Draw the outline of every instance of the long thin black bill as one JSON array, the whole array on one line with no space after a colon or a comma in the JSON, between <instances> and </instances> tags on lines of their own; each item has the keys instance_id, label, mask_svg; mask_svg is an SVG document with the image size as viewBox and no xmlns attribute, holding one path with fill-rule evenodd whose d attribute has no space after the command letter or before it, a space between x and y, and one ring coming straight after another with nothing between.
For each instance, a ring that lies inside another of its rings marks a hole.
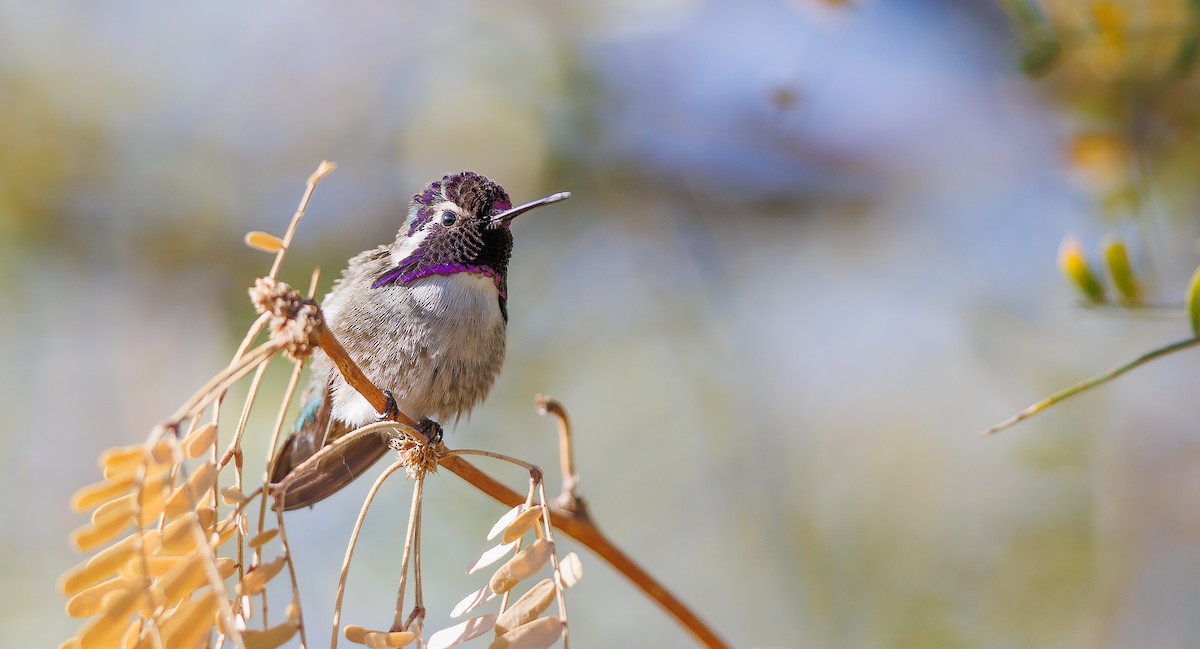
<instances>
[{"instance_id":1,"label":"long thin black bill","mask_svg":"<svg viewBox=\"0 0 1200 649\"><path fill-rule=\"evenodd\" d=\"M492 223L497 224L506 224L512 221L516 217L532 209L561 201L571 197L571 192L560 192L555 194L523 204L500 213L492 217Z\"/></svg>"}]
</instances>

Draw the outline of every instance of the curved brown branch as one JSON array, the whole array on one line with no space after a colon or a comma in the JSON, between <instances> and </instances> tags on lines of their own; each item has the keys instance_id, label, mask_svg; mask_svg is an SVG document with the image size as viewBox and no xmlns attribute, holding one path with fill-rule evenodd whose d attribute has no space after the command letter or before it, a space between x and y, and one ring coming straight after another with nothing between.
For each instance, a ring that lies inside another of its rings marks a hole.
<instances>
[{"instance_id":1,"label":"curved brown branch","mask_svg":"<svg viewBox=\"0 0 1200 649\"><path fill-rule=\"evenodd\" d=\"M550 508L551 524L586 547L608 563L680 623L704 646L711 648L725 648L729 646L724 641L684 604L615 545L589 520L555 506ZM441 466L454 473L481 491L507 506L514 506L525 502L525 498L460 457L450 456L442 459Z\"/></svg>"}]
</instances>

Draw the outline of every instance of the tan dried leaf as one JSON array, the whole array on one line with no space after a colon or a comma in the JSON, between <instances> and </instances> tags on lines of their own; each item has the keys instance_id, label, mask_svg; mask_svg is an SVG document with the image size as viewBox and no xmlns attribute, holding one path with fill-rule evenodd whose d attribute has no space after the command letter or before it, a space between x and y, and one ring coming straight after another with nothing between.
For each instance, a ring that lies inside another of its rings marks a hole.
<instances>
[{"instance_id":1,"label":"tan dried leaf","mask_svg":"<svg viewBox=\"0 0 1200 649\"><path fill-rule=\"evenodd\" d=\"M110 578L139 550L139 544L144 543L146 554L154 554L159 548L157 531L150 531L144 534L133 534L101 551L85 562L73 568L64 574L60 586L64 595L73 595Z\"/></svg>"},{"instance_id":2,"label":"tan dried leaf","mask_svg":"<svg viewBox=\"0 0 1200 649\"><path fill-rule=\"evenodd\" d=\"M161 623L160 630L164 646L173 649L196 649L206 642L215 624L215 617L212 613L216 612L219 594L209 589L201 596L180 605Z\"/></svg>"},{"instance_id":3,"label":"tan dried leaf","mask_svg":"<svg viewBox=\"0 0 1200 649\"><path fill-rule=\"evenodd\" d=\"M509 543L504 543L493 547L487 550L478 557L474 563L467 569L466 574L472 574L481 569L491 565L509 553L518 543L514 541Z\"/></svg>"},{"instance_id":4,"label":"tan dried leaf","mask_svg":"<svg viewBox=\"0 0 1200 649\"><path fill-rule=\"evenodd\" d=\"M244 499L244 495L242 491L234 485L221 490L221 496L225 505L240 505Z\"/></svg>"},{"instance_id":5,"label":"tan dried leaf","mask_svg":"<svg viewBox=\"0 0 1200 649\"><path fill-rule=\"evenodd\" d=\"M175 447L169 439L161 439L149 451L152 465L171 465L175 463Z\"/></svg>"},{"instance_id":6,"label":"tan dried leaf","mask_svg":"<svg viewBox=\"0 0 1200 649\"><path fill-rule=\"evenodd\" d=\"M158 578L166 574L176 567L181 561L186 561L186 557L180 556L165 555L147 556L135 555L128 560L125 565L121 567L120 572L122 576L135 579Z\"/></svg>"},{"instance_id":7,"label":"tan dried leaf","mask_svg":"<svg viewBox=\"0 0 1200 649\"><path fill-rule=\"evenodd\" d=\"M241 517L236 517L232 514L218 525L217 530L210 538L210 547L217 548L230 540L238 530L241 522L243 522Z\"/></svg>"},{"instance_id":8,"label":"tan dried leaf","mask_svg":"<svg viewBox=\"0 0 1200 649\"><path fill-rule=\"evenodd\" d=\"M138 515L137 520L140 526L147 526L156 520L163 512L171 479L169 474L161 474L147 478L143 481L139 500L134 504Z\"/></svg>"},{"instance_id":9,"label":"tan dried leaf","mask_svg":"<svg viewBox=\"0 0 1200 649\"><path fill-rule=\"evenodd\" d=\"M451 617L458 617L474 609L490 600L497 595L486 585L481 588L469 594L457 603L451 612Z\"/></svg>"},{"instance_id":10,"label":"tan dried leaf","mask_svg":"<svg viewBox=\"0 0 1200 649\"><path fill-rule=\"evenodd\" d=\"M496 621L496 630L498 635L502 635L535 619L554 601L557 591L555 584L552 579L544 579L524 594L511 606L500 614Z\"/></svg>"},{"instance_id":11,"label":"tan dried leaf","mask_svg":"<svg viewBox=\"0 0 1200 649\"><path fill-rule=\"evenodd\" d=\"M525 534L536 522L540 520L542 513L542 507L536 506L522 512L505 528L501 537L501 543L509 543L515 541Z\"/></svg>"},{"instance_id":12,"label":"tan dried leaf","mask_svg":"<svg viewBox=\"0 0 1200 649\"><path fill-rule=\"evenodd\" d=\"M498 594L503 594L525 579L535 574L545 565L553 551L554 544L546 539L538 539L527 548L519 553L502 566L494 573L489 582L492 591Z\"/></svg>"},{"instance_id":13,"label":"tan dried leaf","mask_svg":"<svg viewBox=\"0 0 1200 649\"><path fill-rule=\"evenodd\" d=\"M546 649L554 644L561 636L565 626L561 619L554 617L547 617L538 619L512 630L497 638L489 645L489 649Z\"/></svg>"},{"instance_id":14,"label":"tan dried leaf","mask_svg":"<svg viewBox=\"0 0 1200 649\"><path fill-rule=\"evenodd\" d=\"M215 517L216 512L209 507L195 512L190 512L171 521L163 528L162 537L162 548L165 553L177 555L183 555L193 553L199 545L195 529L191 526L199 524L202 532L211 525Z\"/></svg>"},{"instance_id":15,"label":"tan dried leaf","mask_svg":"<svg viewBox=\"0 0 1200 649\"><path fill-rule=\"evenodd\" d=\"M121 476L114 480L106 480L78 489L72 497L71 506L74 511L81 512L97 506L119 496L127 494L131 491L136 483L136 476L129 474Z\"/></svg>"},{"instance_id":16,"label":"tan dried leaf","mask_svg":"<svg viewBox=\"0 0 1200 649\"><path fill-rule=\"evenodd\" d=\"M209 558L199 554L194 554L186 557L181 557L170 571L162 576L158 584L162 589L167 605L172 606L202 587L207 583L207 573L205 567L205 561Z\"/></svg>"},{"instance_id":17,"label":"tan dried leaf","mask_svg":"<svg viewBox=\"0 0 1200 649\"><path fill-rule=\"evenodd\" d=\"M246 573L240 586L240 593L247 595L255 595L261 592L268 582L278 574L286 565L286 557L280 556L273 560L254 567Z\"/></svg>"},{"instance_id":18,"label":"tan dried leaf","mask_svg":"<svg viewBox=\"0 0 1200 649\"><path fill-rule=\"evenodd\" d=\"M251 231L246 234L244 240L246 245L257 250L268 253L276 253L283 248L283 240L276 236L262 231Z\"/></svg>"},{"instance_id":19,"label":"tan dried leaf","mask_svg":"<svg viewBox=\"0 0 1200 649\"><path fill-rule=\"evenodd\" d=\"M258 548L268 543L278 535L279 531L277 528L269 530L263 532L250 539L247 543L251 548Z\"/></svg>"},{"instance_id":20,"label":"tan dried leaf","mask_svg":"<svg viewBox=\"0 0 1200 649\"><path fill-rule=\"evenodd\" d=\"M382 649L387 648L402 647L412 642L416 637L415 633L404 631L393 632L369 630L357 625L349 625L344 628L344 634L348 641L369 647Z\"/></svg>"},{"instance_id":21,"label":"tan dried leaf","mask_svg":"<svg viewBox=\"0 0 1200 649\"><path fill-rule=\"evenodd\" d=\"M116 591L102 598L102 612L78 635L81 649L110 649L117 644L131 623L130 617L135 610L143 592L139 589L134 590Z\"/></svg>"},{"instance_id":22,"label":"tan dried leaf","mask_svg":"<svg viewBox=\"0 0 1200 649\"><path fill-rule=\"evenodd\" d=\"M193 509L195 505L201 503L204 495L215 486L217 479L217 471L214 463L210 461L198 466L189 477L185 485L175 490L167 501L165 507L165 513L168 519L173 518Z\"/></svg>"},{"instance_id":23,"label":"tan dried leaf","mask_svg":"<svg viewBox=\"0 0 1200 649\"><path fill-rule=\"evenodd\" d=\"M282 645L293 637L299 629L299 623L297 619L290 618L275 626L264 630L256 630L246 629L241 632L242 639L247 649L274 649Z\"/></svg>"},{"instance_id":24,"label":"tan dried leaf","mask_svg":"<svg viewBox=\"0 0 1200 649\"><path fill-rule=\"evenodd\" d=\"M140 444L130 446L110 448L102 452L99 458L99 465L107 477L111 471L115 474L130 472L147 464L150 459L146 446Z\"/></svg>"},{"instance_id":25,"label":"tan dried leaf","mask_svg":"<svg viewBox=\"0 0 1200 649\"><path fill-rule=\"evenodd\" d=\"M496 521L486 536L487 540L492 540L504 530L518 516L525 510L525 504L519 504L506 512Z\"/></svg>"},{"instance_id":26,"label":"tan dried leaf","mask_svg":"<svg viewBox=\"0 0 1200 649\"><path fill-rule=\"evenodd\" d=\"M426 649L446 649L470 640L483 634L492 629L496 620L496 614L486 614L460 623L432 634L426 644Z\"/></svg>"},{"instance_id":27,"label":"tan dried leaf","mask_svg":"<svg viewBox=\"0 0 1200 649\"><path fill-rule=\"evenodd\" d=\"M215 561L218 572L222 579L225 579L231 576L235 571L237 567L237 562L235 559L228 557L217 557Z\"/></svg>"},{"instance_id":28,"label":"tan dried leaf","mask_svg":"<svg viewBox=\"0 0 1200 649\"><path fill-rule=\"evenodd\" d=\"M570 588L580 581L583 575L583 565L577 553L571 552L559 561L558 570L558 581L560 586L564 589Z\"/></svg>"},{"instance_id":29,"label":"tan dried leaf","mask_svg":"<svg viewBox=\"0 0 1200 649\"><path fill-rule=\"evenodd\" d=\"M358 625L346 625L343 630L344 635L348 641L358 644L365 644L365 635L369 630Z\"/></svg>"},{"instance_id":30,"label":"tan dried leaf","mask_svg":"<svg viewBox=\"0 0 1200 649\"><path fill-rule=\"evenodd\" d=\"M93 511L91 519L94 524L99 525L106 521L121 518L127 518L132 522L138 496L137 492L111 499L101 504Z\"/></svg>"},{"instance_id":31,"label":"tan dried leaf","mask_svg":"<svg viewBox=\"0 0 1200 649\"><path fill-rule=\"evenodd\" d=\"M68 615L77 618L89 617L100 612L103 599L111 593L134 588L140 586L139 582L133 581L120 577L114 577L81 591L69 599L66 608Z\"/></svg>"},{"instance_id":32,"label":"tan dried leaf","mask_svg":"<svg viewBox=\"0 0 1200 649\"><path fill-rule=\"evenodd\" d=\"M215 444L218 430L216 424L210 423L193 431L184 439L182 443L185 453L188 458L195 459L199 458Z\"/></svg>"},{"instance_id":33,"label":"tan dried leaf","mask_svg":"<svg viewBox=\"0 0 1200 649\"><path fill-rule=\"evenodd\" d=\"M80 527L72 532L71 540L79 552L87 552L110 541L123 533L132 522L132 516L127 512L118 512L117 514L95 521L91 524Z\"/></svg>"}]
</instances>

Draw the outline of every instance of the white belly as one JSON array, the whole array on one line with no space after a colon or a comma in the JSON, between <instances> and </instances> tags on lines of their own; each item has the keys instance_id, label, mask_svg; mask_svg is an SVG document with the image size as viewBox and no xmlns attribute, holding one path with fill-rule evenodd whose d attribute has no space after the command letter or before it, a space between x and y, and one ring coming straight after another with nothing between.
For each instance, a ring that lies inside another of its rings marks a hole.
<instances>
[{"instance_id":1,"label":"white belly","mask_svg":"<svg viewBox=\"0 0 1200 649\"><path fill-rule=\"evenodd\" d=\"M415 419L434 418L446 423L471 410L490 390L503 361L505 344L505 322L499 306L497 289L492 278L465 273L448 276L432 276L415 281L412 286L369 289L365 301L354 300L353 308L339 295L327 299L326 314L335 333L339 335L369 378L380 388L391 391L401 411ZM333 417L360 426L375 419L375 410L338 376L333 383Z\"/></svg>"}]
</instances>

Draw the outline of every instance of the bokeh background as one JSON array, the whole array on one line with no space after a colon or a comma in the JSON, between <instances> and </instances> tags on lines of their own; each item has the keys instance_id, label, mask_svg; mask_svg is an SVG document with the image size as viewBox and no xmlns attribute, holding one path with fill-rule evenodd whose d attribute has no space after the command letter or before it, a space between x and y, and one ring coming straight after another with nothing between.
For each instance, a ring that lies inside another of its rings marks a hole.
<instances>
[{"instance_id":1,"label":"bokeh background","mask_svg":"<svg viewBox=\"0 0 1200 649\"><path fill-rule=\"evenodd\" d=\"M600 525L738 647L1193 647L1200 643L1200 404L1195 353L1172 356L992 439L975 434L1050 391L1190 333L1180 310L1085 308L1054 266L1059 240L1073 232L1090 251L1110 232L1126 238L1152 301L1178 305L1196 257L1197 9L1186 0L914 0L903 2L668 0L611 2L481 1L35 2L0 0L0 575L0 646L55 646L78 625L64 614L56 576L77 561L67 535L84 520L66 507L72 491L99 478L94 457L106 446L135 443L225 363L253 316L244 291L271 259L240 244L245 230L283 231L309 174L323 158L340 164L319 188L282 275L299 286L320 265L326 290L351 254L393 238L411 193L442 173L474 168L503 183L516 201L571 189L572 201L518 221L510 287L509 359L491 398L449 434L452 446L484 447L556 467L554 427L532 408L537 391L561 398L574 418L582 486ZM431 482L425 527L430 629L480 580L460 574L501 509L448 474ZM689 646L689 638L615 574L585 554L586 579L568 597L575 646ZM368 480L311 510L290 515L308 623L322 642L345 541ZM345 622L379 627L390 619L410 487L397 479L379 501L351 575ZM251 424L262 461L270 412ZM267 392L278 395L287 373L280 367ZM520 472L488 466L520 487Z\"/></svg>"}]
</instances>

